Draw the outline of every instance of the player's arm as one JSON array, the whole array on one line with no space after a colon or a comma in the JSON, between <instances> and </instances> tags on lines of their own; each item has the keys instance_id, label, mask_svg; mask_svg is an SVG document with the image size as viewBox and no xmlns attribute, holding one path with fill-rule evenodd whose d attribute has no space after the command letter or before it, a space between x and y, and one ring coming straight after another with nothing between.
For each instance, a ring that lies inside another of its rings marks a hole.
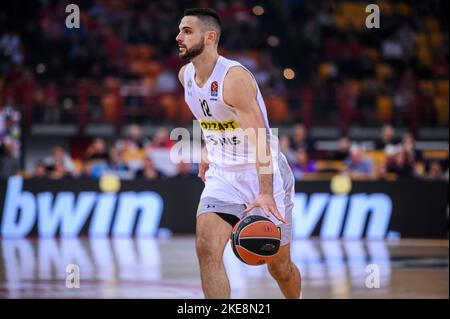
<instances>
[{"instance_id":1,"label":"player's arm","mask_svg":"<svg viewBox=\"0 0 450 319\"><path fill-rule=\"evenodd\" d=\"M250 130L249 140L253 147L255 156L256 164L259 180L259 195L254 202L250 204L244 212L248 212L255 207L261 207L268 217L270 212L280 221L285 222L278 210L273 195L273 160L271 154L269 142L267 137L269 133L266 128L261 111L257 103L257 95L256 84L252 76L244 69L240 67L234 67L230 69L225 78L223 86L223 94L224 102L233 107L236 113L240 127L244 130ZM256 139L250 138L255 136Z\"/></svg>"},{"instance_id":2,"label":"player's arm","mask_svg":"<svg viewBox=\"0 0 450 319\"><path fill-rule=\"evenodd\" d=\"M183 86L184 88L184 74L186 66L185 64L182 68L181 66L180 72L179 70L178 77L180 82Z\"/></svg>"}]
</instances>

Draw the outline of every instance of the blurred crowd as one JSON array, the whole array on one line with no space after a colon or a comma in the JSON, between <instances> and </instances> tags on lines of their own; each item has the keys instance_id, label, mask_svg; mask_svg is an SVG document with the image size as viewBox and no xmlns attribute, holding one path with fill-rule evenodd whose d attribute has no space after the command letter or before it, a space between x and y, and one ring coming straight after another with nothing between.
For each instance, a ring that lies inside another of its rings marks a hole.
<instances>
[{"instance_id":1,"label":"blurred crowd","mask_svg":"<svg viewBox=\"0 0 450 319\"><path fill-rule=\"evenodd\" d=\"M389 123L399 126L408 123L414 130L420 125L448 125L449 74L448 55L449 41L448 18L448 2L438 1L405 2L399 1L376 1L379 11L379 28L367 28L366 19L369 14L365 9L369 2L353 1L287 1L289 8L288 20L292 29L290 41L293 45L292 55L300 57L296 66L299 72L322 96L314 106L319 114L329 112L331 117L339 116L334 123L349 122L357 122L362 124Z\"/></svg>"},{"instance_id":2,"label":"blurred crowd","mask_svg":"<svg viewBox=\"0 0 450 319\"><path fill-rule=\"evenodd\" d=\"M417 151L414 138L411 133L406 133L397 141L394 128L387 124L383 129L380 137L371 147L343 136L336 141L337 146L331 150L317 149L317 143L310 138L304 124L295 124L290 133L279 137L279 149L286 157L292 169L296 180L309 180L328 179L336 174L346 174L354 180L375 180L379 179L394 180L409 178L416 178L430 180L449 180L448 151L440 152ZM79 157L73 157L70 151L56 145L51 154L37 162L33 172L21 172L18 166L8 166L10 172L3 177L19 173L26 177L60 179L66 178L89 179L98 179L107 174L114 174L124 180L139 178L153 180L169 178L192 178L197 176L198 164L190 158L175 164L171 157L171 150L177 141L170 139L170 131L165 127L159 127L151 137L144 136L139 125L135 124L129 126L126 137L113 142L109 146L103 138L94 138ZM201 150L192 149L193 153Z\"/></svg>"},{"instance_id":3,"label":"blurred crowd","mask_svg":"<svg viewBox=\"0 0 450 319\"><path fill-rule=\"evenodd\" d=\"M61 146L55 146L50 154L37 162L33 172L24 172L25 177L59 179L69 178L84 179L98 179L107 174L114 174L123 180L138 179L142 178L151 180L167 178L188 178L197 176L198 166L186 160L179 163L171 162L170 151L175 142L169 138L169 130L164 127L158 128L152 138L144 137L140 125L134 124L129 126L128 132L125 138L117 140L109 146L103 138L94 138L84 151L81 157L73 158L68 151Z\"/></svg>"},{"instance_id":4,"label":"blurred crowd","mask_svg":"<svg viewBox=\"0 0 450 319\"><path fill-rule=\"evenodd\" d=\"M448 157L418 151L414 146L419 127L448 126L449 92L448 43L448 2L436 0L415 2L397 1L376 1L380 8L380 28L366 28L366 3L357 0L334 1L285 0L281 1L203 0L176 1L116 0L80 0L80 29L65 28L67 1L41 1L3 2L5 14L0 15L0 146L1 176L8 176L20 168L20 137L29 132L32 123L63 124L113 123L120 130L125 124L178 125L191 124L192 116L184 101L182 88L177 79L177 72L185 62L179 59L175 39L180 18L187 7L210 7L217 10L222 20L223 30L219 51L223 55L238 60L252 71L262 91L272 126L292 127L291 133L280 137L280 145L299 180L325 173L345 172L356 178L414 177L432 179L448 178ZM127 137L114 142L96 138L81 157L72 158L69 150L56 146L52 154L37 163L35 172L26 172L29 176L59 178L97 178L106 172L114 171L124 179L139 177L158 178L195 175L196 167L186 163L174 166L167 158L172 145L166 129L161 127L152 137L144 137L138 125L132 125ZM307 129L317 125L340 128L339 151L318 150ZM351 125L372 126L385 125L382 136L373 148L345 137ZM410 130L399 140L395 140L394 127ZM21 119L23 132L18 123Z\"/></svg>"},{"instance_id":5,"label":"blurred crowd","mask_svg":"<svg viewBox=\"0 0 450 319\"><path fill-rule=\"evenodd\" d=\"M29 1L25 13L19 4L9 3L7 9L12 12L0 21L0 105L29 107L32 122L59 123L86 120L78 117L81 105L85 106L88 121L124 122L165 121L184 123L190 120L191 116L183 101L181 87L177 82L177 73L183 62L178 57L175 42L180 17L185 8L198 6L211 7L217 10L223 21L223 30L220 52L241 62L253 72L264 95L272 122L294 124L297 120L311 123L338 125L344 129L351 123L370 124L388 123L416 128L420 125L448 125L448 39L447 2L434 0L417 2L377 1L380 8L380 29L368 29L365 24L366 15L365 4L359 1L311 1L289 0L280 1L202 0L197 1L87 0L80 2L80 29L69 29L65 27L67 1Z\"/></svg>"},{"instance_id":6,"label":"blurred crowd","mask_svg":"<svg viewBox=\"0 0 450 319\"><path fill-rule=\"evenodd\" d=\"M263 21L270 21L272 14L268 10L263 18L258 18L252 11L252 7L249 3L237 0L231 1L154 1L136 0L128 1L106 0L93 0L80 2L80 29L69 29L65 27L67 1L44 1L32 4L30 10L36 13L28 18L28 28L20 26L6 28L0 35L0 104L16 106L28 105L32 112L32 122L61 123L80 120L75 116L80 110L80 102L85 104L90 122L100 121L113 122L122 116L127 121L161 120L188 122L193 118L184 104L177 75L184 62L179 58L175 38L178 32L178 24L185 8L197 6L214 7L220 14L224 28L222 36L221 53L239 60L253 71L261 87L265 89L268 96L285 94L281 69L274 64L266 42L267 25ZM20 32L15 29L22 28Z\"/></svg>"},{"instance_id":7,"label":"blurred crowd","mask_svg":"<svg viewBox=\"0 0 450 319\"><path fill-rule=\"evenodd\" d=\"M416 178L432 180L448 180L449 173L448 162L448 156L446 152L436 154L418 151L412 134L408 132L404 134L400 140L395 139L395 131L393 126L389 125L384 126L380 137L371 147L362 143L350 140L347 136L341 136L337 142L338 146L333 150L326 151L316 149L315 144L309 137L305 126L301 124L295 124L290 135L280 136L280 149L286 156L295 176L296 180L317 179L338 173L347 175L354 180L364 180Z\"/></svg>"},{"instance_id":8,"label":"blurred crowd","mask_svg":"<svg viewBox=\"0 0 450 319\"><path fill-rule=\"evenodd\" d=\"M18 172L20 169L21 145L21 131L20 126L21 114L16 109L9 107L0 107L0 178L9 176L12 173Z\"/></svg>"}]
</instances>

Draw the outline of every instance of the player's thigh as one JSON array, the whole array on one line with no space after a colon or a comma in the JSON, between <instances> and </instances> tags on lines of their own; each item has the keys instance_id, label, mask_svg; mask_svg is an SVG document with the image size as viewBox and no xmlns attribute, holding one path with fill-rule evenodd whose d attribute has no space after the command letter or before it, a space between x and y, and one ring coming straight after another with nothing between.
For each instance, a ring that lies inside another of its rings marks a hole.
<instances>
[{"instance_id":1,"label":"player's thigh","mask_svg":"<svg viewBox=\"0 0 450 319\"><path fill-rule=\"evenodd\" d=\"M228 241L232 230L232 226L213 212L205 212L198 216L197 215L196 230L196 248L199 255L215 256L221 257Z\"/></svg>"}]
</instances>

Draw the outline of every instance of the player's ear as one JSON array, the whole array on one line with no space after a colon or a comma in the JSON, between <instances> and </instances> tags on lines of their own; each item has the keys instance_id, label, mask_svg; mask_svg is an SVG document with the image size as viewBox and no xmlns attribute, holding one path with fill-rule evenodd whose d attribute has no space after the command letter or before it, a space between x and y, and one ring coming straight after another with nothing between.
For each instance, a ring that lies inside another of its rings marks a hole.
<instances>
[{"instance_id":1,"label":"player's ear","mask_svg":"<svg viewBox=\"0 0 450 319\"><path fill-rule=\"evenodd\" d=\"M215 31L209 31L207 32L207 36L206 38L209 44L213 44L216 43L217 36L217 32Z\"/></svg>"}]
</instances>

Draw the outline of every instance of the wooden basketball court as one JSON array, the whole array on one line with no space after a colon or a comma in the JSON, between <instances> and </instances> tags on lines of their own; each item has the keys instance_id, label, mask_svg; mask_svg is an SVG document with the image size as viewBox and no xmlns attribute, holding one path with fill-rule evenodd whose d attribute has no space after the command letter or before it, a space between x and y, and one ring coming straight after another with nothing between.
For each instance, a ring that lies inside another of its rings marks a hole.
<instances>
[{"instance_id":1,"label":"wooden basketball court","mask_svg":"<svg viewBox=\"0 0 450 319\"><path fill-rule=\"evenodd\" d=\"M203 298L193 236L181 237L177 236L170 238L155 238L135 239L124 238L24 239L0 239L0 298L194 298ZM356 241L308 239L292 242L292 258L302 273L303 289L303 298L323 299L334 298L449 298L449 240L414 240ZM248 266L237 260L228 244L225 253L225 262L232 289L232 298L248 298L253 299L282 298L276 283L270 276L265 266ZM79 269L79 289L73 276Z\"/></svg>"}]
</instances>

